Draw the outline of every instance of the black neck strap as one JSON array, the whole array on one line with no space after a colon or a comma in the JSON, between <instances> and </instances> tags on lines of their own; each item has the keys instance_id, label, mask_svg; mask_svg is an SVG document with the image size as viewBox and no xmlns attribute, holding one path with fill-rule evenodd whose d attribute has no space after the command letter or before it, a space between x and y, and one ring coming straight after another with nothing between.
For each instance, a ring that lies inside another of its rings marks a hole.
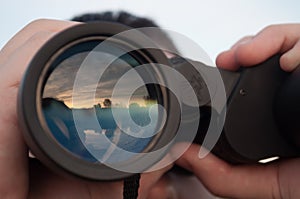
<instances>
[{"instance_id":1,"label":"black neck strap","mask_svg":"<svg viewBox=\"0 0 300 199\"><path fill-rule=\"evenodd\" d=\"M140 174L136 174L124 180L123 193L123 199L137 199L138 195L139 184L140 178Z\"/></svg>"}]
</instances>

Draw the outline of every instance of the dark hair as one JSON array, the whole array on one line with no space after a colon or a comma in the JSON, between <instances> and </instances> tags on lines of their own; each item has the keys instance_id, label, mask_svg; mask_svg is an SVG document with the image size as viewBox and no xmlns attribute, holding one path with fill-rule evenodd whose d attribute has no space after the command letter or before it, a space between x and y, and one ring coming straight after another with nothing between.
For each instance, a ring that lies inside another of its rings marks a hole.
<instances>
[{"instance_id":1,"label":"dark hair","mask_svg":"<svg viewBox=\"0 0 300 199\"><path fill-rule=\"evenodd\" d=\"M133 28L154 27L159 27L154 21L148 18L144 17L140 17L129 13L125 11L111 12L113 11L104 11L106 12L94 13L88 13L76 16L71 19L73 21L89 23L90 22L105 21L109 22L120 23L128 26ZM178 52L174 44L167 34L162 30L163 31L155 31L155 34L147 32L143 32L155 41L160 41L157 44L170 50L174 52Z\"/></svg>"},{"instance_id":2,"label":"dark hair","mask_svg":"<svg viewBox=\"0 0 300 199\"><path fill-rule=\"evenodd\" d=\"M143 17L139 17L124 11L115 12L107 11L106 12L98 13L89 13L77 16L75 16L71 21L86 22L105 21L121 23L134 28L149 27L159 27L154 21L148 18Z\"/></svg>"}]
</instances>

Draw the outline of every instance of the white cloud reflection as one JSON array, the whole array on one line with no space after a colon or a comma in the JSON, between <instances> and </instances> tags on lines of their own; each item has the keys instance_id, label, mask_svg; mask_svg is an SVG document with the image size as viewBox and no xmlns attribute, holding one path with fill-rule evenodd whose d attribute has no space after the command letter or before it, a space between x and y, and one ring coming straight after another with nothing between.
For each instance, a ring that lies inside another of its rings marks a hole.
<instances>
[{"instance_id":1,"label":"white cloud reflection","mask_svg":"<svg viewBox=\"0 0 300 199\"><path fill-rule=\"evenodd\" d=\"M76 76L81 65L88 54L88 52L82 52L72 56L60 63L50 75L46 83L43 94L43 98L53 98L64 102L68 107L79 108L89 108L99 103L101 104L107 98L111 98L112 93L114 86L123 74L132 68L129 64L119 58L105 70L99 82L99 71L108 63L105 63L106 58L101 56L113 56L102 52L99 57L93 56L93 59L83 63L90 64L87 66L89 71L87 75L81 75L80 83L80 87L76 89L76 94L73 93L73 89ZM145 87L140 87L134 94L128 93L128 88L135 85L138 77L132 77L129 79L125 79L122 85L122 88L118 90L116 97L114 95L113 105L120 106L124 106L128 107L128 102L123 100L124 96L132 95L130 103L137 103L141 105L145 105L143 97L149 95ZM76 99L76 104L72 104L72 98ZM91 98L91 96L95 96L95 98ZM96 87L96 94L95 92Z\"/></svg>"}]
</instances>

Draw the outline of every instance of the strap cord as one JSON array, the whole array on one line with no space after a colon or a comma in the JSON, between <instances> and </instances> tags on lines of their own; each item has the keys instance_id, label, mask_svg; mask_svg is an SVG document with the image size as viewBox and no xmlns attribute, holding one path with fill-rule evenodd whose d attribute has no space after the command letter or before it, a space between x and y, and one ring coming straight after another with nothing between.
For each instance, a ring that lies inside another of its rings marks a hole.
<instances>
[{"instance_id":1,"label":"strap cord","mask_svg":"<svg viewBox=\"0 0 300 199\"><path fill-rule=\"evenodd\" d=\"M140 174L136 174L134 175L129 177L124 180L123 193L123 199L137 199L138 195L139 184L140 180Z\"/></svg>"}]
</instances>

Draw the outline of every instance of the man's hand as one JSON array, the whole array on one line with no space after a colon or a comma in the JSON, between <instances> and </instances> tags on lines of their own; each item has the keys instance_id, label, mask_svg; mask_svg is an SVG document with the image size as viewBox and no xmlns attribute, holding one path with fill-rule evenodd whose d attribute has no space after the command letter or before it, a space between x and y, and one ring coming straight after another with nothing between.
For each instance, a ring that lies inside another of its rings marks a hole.
<instances>
[{"instance_id":1,"label":"man's hand","mask_svg":"<svg viewBox=\"0 0 300 199\"><path fill-rule=\"evenodd\" d=\"M291 198L295 199L300 198L300 191L299 187L300 181L300 159L280 160L272 163L261 165L243 165L235 166L227 163L211 154L202 159L197 156L201 147L193 144L176 163L183 167L188 169L196 175L212 193L219 196L231 198L249 198L258 199ZM216 61L218 66L230 70L237 70L240 66L249 67L262 62L276 54L281 54L280 63L283 70L290 71L294 70L300 63L300 24L291 24L289 25L273 25L264 29L256 35L246 37L237 42L231 49L222 53L218 56ZM173 153L182 150L182 146L178 145L173 148Z\"/></svg>"},{"instance_id":2,"label":"man's hand","mask_svg":"<svg viewBox=\"0 0 300 199\"><path fill-rule=\"evenodd\" d=\"M248 36L241 39L228 50L220 54L217 58L216 63L218 67L220 67L232 70L238 69L241 66L252 66L262 62L269 58L273 55L278 54L282 54L280 61L281 66L283 70L287 71L291 71L297 67L300 63L300 24L284 24L282 25L272 25L267 27L254 36Z\"/></svg>"}]
</instances>

